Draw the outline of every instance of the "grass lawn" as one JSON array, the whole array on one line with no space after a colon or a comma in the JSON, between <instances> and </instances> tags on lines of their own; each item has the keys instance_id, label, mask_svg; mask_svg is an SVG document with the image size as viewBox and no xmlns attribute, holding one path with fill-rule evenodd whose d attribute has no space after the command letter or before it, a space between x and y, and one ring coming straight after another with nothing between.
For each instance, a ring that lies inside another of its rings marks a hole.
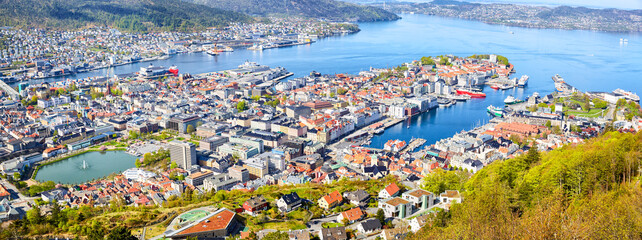
<instances>
[{"instance_id":1,"label":"grass lawn","mask_svg":"<svg viewBox=\"0 0 642 240\"><path fill-rule=\"evenodd\" d=\"M593 109L595 108L591 109L590 108L589 112L580 111L572 110L567 111L566 115L573 115L579 117L599 117L604 115L608 111L605 109Z\"/></svg>"},{"instance_id":2,"label":"grass lawn","mask_svg":"<svg viewBox=\"0 0 642 240\"><path fill-rule=\"evenodd\" d=\"M327 228L340 227L344 225L340 223L338 223L330 222L326 222L322 224L322 227Z\"/></svg>"},{"instance_id":3,"label":"grass lawn","mask_svg":"<svg viewBox=\"0 0 642 240\"><path fill-rule=\"evenodd\" d=\"M154 237L162 234L167 229L162 224L158 224L147 228L145 236L145 239L150 239ZM132 230L132 234L134 235L138 235L142 234L143 229L141 228L137 229Z\"/></svg>"},{"instance_id":4,"label":"grass lawn","mask_svg":"<svg viewBox=\"0 0 642 240\"><path fill-rule=\"evenodd\" d=\"M310 216L309 217L310 213L307 211L302 211L296 210L298 211L293 211L287 214L287 216L289 219L302 220L307 220Z\"/></svg>"}]
</instances>

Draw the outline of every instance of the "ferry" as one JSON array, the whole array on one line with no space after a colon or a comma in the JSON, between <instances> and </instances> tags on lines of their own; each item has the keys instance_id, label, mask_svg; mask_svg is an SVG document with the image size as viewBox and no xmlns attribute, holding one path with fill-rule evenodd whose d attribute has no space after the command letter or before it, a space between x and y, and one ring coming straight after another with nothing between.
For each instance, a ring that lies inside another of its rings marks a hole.
<instances>
[{"instance_id":1,"label":"ferry","mask_svg":"<svg viewBox=\"0 0 642 240\"><path fill-rule=\"evenodd\" d=\"M488 108L487 106L487 111L492 115L496 117L502 117L503 115L503 109L501 108L495 107L491 105Z\"/></svg>"},{"instance_id":2,"label":"ferry","mask_svg":"<svg viewBox=\"0 0 642 240\"><path fill-rule=\"evenodd\" d=\"M552 77L552 78L554 82L558 83L565 82L563 78L558 74L557 74Z\"/></svg>"},{"instance_id":3,"label":"ferry","mask_svg":"<svg viewBox=\"0 0 642 240\"><path fill-rule=\"evenodd\" d=\"M168 69L169 73L173 74L174 76L178 76L178 74L179 70L178 70L177 66L174 65L172 66Z\"/></svg>"},{"instance_id":4,"label":"ferry","mask_svg":"<svg viewBox=\"0 0 642 240\"><path fill-rule=\"evenodd\" d=\"M627 99L633 101L638 102L640 101L640 97L636 94L629 91L628 91L621 89L617 89L613 91L613 93L622 95Z\"/></svg>"},{"instance_id":5,"label":"ferry","mask_svg":"<svg viewBox=\"0 0 642 240\"><path fill-rule=\"evenodd\" d=\"M468 95L472 97L473 98L485 98L486 96L487 95L479 90L472 88L459 88L455 90L458 95Z\"/></svg>"},{"instance_id":6,"label":"ferry","mask_svg":"<svg viewBox=\"0 0 642 240\"><path fill-rule=\"evenodd\" d=\"M504 101L505 104L510 105L520 103L525 101L516 98L511 95L509 95Z\"/></svg>"},{"instance_id":7,"label":"ferry","mask_svg":"<svg viewBox=\"0 0 642 240\"><path fill-rule=\"evenodd\" d=\"M527 82L529 78L529 76L525 75L523 75L518 81L518 87L525 87L527 84Z\"/></svg>"},{"instance_id":8,"label":"ferry","mask_svg":"<svg viewBox=\"0 0 642 240\"><path fill-rule=\"evenodd\" d=\"M215 50L216 49L209 49L206 53L210 55L215 56L220 54L220 52Z\"/></svg>"},{"instance_id":9,"label":"ferry","mask_svg":"<svg viewBox=\"0 0 642 240\"><path fill-rule=\"evenodd\" d=\"M455 101L447 99L438 99L438 103L439 107L449 107L455 103Z\"/></svg>"}]
</instances>

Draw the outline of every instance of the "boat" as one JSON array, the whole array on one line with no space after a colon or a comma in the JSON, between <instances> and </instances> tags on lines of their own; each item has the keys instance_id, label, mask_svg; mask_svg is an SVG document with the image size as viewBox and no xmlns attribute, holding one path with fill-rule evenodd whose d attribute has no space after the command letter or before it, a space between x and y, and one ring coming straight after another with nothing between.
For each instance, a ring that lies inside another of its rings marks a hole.
<instances>
[{"instance_id":1,"label":"boat","mask_svg":"<svg viewBox=\"0 0 642 240\"><path fill-rule=\"evenodd\" d=\"M515 87L508 84L503 84L498 87L502 90L507 90L512 88Z\"/></svg>"},{"instance_id":2,"label":"boat","mask_svg":"<svg viewBox=\"0 0 642 240\"><path fill-rule=\"evenodd\" d=\"M499 86L497 85L491 85L491 88L495 90L499 90Z\"/></svg>"},{"instance_id":3,"label":"boat","mask_svg":"<svg viewBox=\"0 0 642 240\"><path fill-rule=\"evenodd\" d=\"M384 129L383 128L379 128L375 130L374 133L376 134L380 134L384 132Z\"/></svg>"},{"instance_id":4,"label":"boat","mask_svg":"<svg viewBox=\"0 0 642 240\"><path fill-rule=\"evenodd\" d=\"M174 65L172 66L168 69L169 72L175 76L179 76L178 75L179 70L178 70L177 66Z\"/></svg>"},{"instance_id":5,"label":"boat","mask_svg":"<svg viewBox=\"0 0 642 240\"><path fill-rule=\"evenodd\" d=\"M450 106L450 100L446 99L438 99L438 103L439 107L446 107Z\"/></svg>"},{"instance_id":6,"label":"boat","mask_svg":"<svg viewBox=\"0 0 642 240\"><path fill-rule=\"evenodd\" d=\"M505 104L510 105L520 103L525 101L516 98L511 95L509 95L504 101Z\"/></svg>"},{"instance_id":7,"label":"boat","mask_svg":"<svg viewBox=\"0 0 642 240\"><path fill-rule=\"evenodd\" d=\"M468 95L472 97L470 98L485 98L486 96L487 95L479 90L472 88L459 88L455 90L458 95Z\"/></svg>"},{"instance_id":8,"label":"boat","mask_svg":"<svg viewBox=\"0 0 642 240\"><path fill-rule=\"evenodd\" d=\"M565 82L563 78L558 74L557 74L552 77L552 78L554 82L558 83Z\"/></svg>"},{"instance_id":9,"label":"boat","mask_svg":"<svg viewBox=\"0 0 642 240\"><path fill-rule=\"evenodd\" d=\"M529 76L527 75L523 75L518 81L518 87L525 87L527 84L527 80L528 82Z\"/></svg>"},{"instance_id":10,"label":"boat","mask_svg":"<svg viewBox=\"0 0 642 240\"><path fill-rule=\"evenodd\" d=\"M209 49L206 53L210 55L215 56L220 54L220 52L214 49Z\"/></svg>"},{"instance_id":11,"label":"boat","mask_svg":"<svg viewBox=\"0 0 642 240\"><path fill-rule=\"evenodd\" d=\"M639 102L640 101L640 97L636 94L629 91L628 91L621 89L617 89L612 92L618 94L622 95L627 99L632 101Z\"/></svg>"},{"instance_id":12,"label":"boat","mask_svg":"<svg viewBox=\"0 0 642 240\"><path fill-rule=\"evenodd\" d=\"M496 117L502 117L503 115L503 109L501 108L495 107L491 105L488 108L487 106L487 111L491 114Z\"/></svg>"}]
</instances>

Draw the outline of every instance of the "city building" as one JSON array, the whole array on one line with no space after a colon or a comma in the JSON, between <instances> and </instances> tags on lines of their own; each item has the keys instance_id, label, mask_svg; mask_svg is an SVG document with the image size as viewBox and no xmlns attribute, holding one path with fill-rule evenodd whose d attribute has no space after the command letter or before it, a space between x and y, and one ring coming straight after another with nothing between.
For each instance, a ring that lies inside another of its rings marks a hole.
<instances>
[{"instance_id":1,"label":"city building","mask_svg":"<svg viewBox=\"0 0 642 240\"><path fill-rule=\"evenodd\" d=\"M169 143L170 157L171 161L176 163L178 167L183 168L181 169L189 170L192 166L197 164L196 147L193 143L174 140Z\"/></svg>"}]
</instances>

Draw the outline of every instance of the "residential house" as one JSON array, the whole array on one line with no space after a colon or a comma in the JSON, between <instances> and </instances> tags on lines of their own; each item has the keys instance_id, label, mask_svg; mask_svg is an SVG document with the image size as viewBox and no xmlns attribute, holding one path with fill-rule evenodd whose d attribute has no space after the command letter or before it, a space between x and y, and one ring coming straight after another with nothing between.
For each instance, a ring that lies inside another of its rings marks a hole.
<instances>
[{"instance_id":1,"label":"residential house","mask_svg":"<svg viewBox=\"0 0 642 240\"><path fill-rule=\"evenodd\" d=\"M337 220L338 223L343 223L344 219L347 219L349 224L351 224L364 218L367 215L361 210L362 209L357 207L349 210L345 211L338 215Z\"/></svg>"},{"instance_id":2,"label":"residential house","mask_svg":"<svg viewBox=\"0 0 642 240\"><path fill-rule=\"evenodd\" d=\"M277 206L281 212L290 212L290 211L298 209L302 204L302 200L298 195L296 192L291 192L293 193L283 195L282 197L277 200Z\"/></svg>"},{"instance_id":3,"label":"residential house","mask_svg":"<svg viewBox=\"0 0 642 240\"><path fill-rule=\"evenodd\" d=\"M222 239L235 233L239 229L239 224L236 218L237 217L235 212L227 209L220 209L204 218L200 221L196 221L170 233L166 235L167 238L176 239L184 239L190 237L195 237L199 239Z\"/></svg>"},{"instance_id":4,"label":"residential house","mask_svg":"<svg viewBox=\"0 0 642 240\"><path fill-rule=\"evenodd\" d=\"M434 199L434 194L430 192L420 189L416 189L409 191L402 194L402 198L405 200L409 201L413 204L416 209L426 209L432 207Z\"/></svg>"},{"instance_id":5,"label":"residential house","mask_svg":"<svg viewBox=\"0 0 642 240\"><path fill-rule=\"evenodd\" d=\"M357 226L357 231L363 234L370 234L381 229L382 229L382 225L380 221L377 219L367 219L367 220L360 222Z\"/></svg>"},{"instance_id":6,"label":"residential house","mask_svg":"<svg viewBox=\"0 0 642 240\"><path fill-rule=\"evenodd\" d=\"M243 205L243 207L248 213L253 214L268 209L268 203L263 196L258 196L248 199Z\"/></svg>"},{"instance_id":7,"label":"residential house","mask_svg":"<svg viewBox=\"0 0 642 240\"><path fill-rule=\"evenodd\" d=\"M289 240L310 240L310 231L306 229L301 229L303 230L292 230L288 232L289 238Z\"/></svg>"},{"instance_id":8,"label":"residential house","mask_svg":"<svg viewBox=\"0 0 642 240\"><path fill-rule=\"evenodd\" d=\"M345 227L336 227L332 228L322 228L319 235L320 240L347 240L348 238L347 233Z\"/></svg>"},{"instance_id":9,"label":"residential house","mask_svg":"<svg viewBox=\"0 0 642 240\"><path fill-rule=\"evenodd\" d=\"M379 208L384 209L384 215L389 218L404 218L412 214L412 203L399 197L389 199L385 200L379 202Z\"/></svg>"},{"instance_id":10,"label":"residential house","mask_svg":"<svg viewBox=\"0 0 642 240\"><path fill-rule=\"evenodd\" d=\"M410 222L411 231L413 232L417 232L418 231L425 225L428 220L430 216L431 215L423 215L412 219Z\"/></svg>"},{"instance_id":11,"label":"residential house","mask_svg":"<svg viewBox=\"0 0 642 240\"><path fill-rule=\"evenodd\" d=\"M384 229L381 234L381 238L384 240L401 240L405 238L408 233L409 232L405 229L397 228L393 229Z\"/></svg>"},{"instance_id":12,"label":"residential house","mask_svg":"<svg viewBox=\"0 0 642 240\"><path fill-rule=\"evenodd\" d=\"M343 195L345 199L346 199L352 204L356 206L363 206L367 205L370 201L371 197L371 195L364 190L358 190L350 192L345 192Z\"/></svg>"},{"instance_id":13,"label":"residential house","mask_svg":"<svg viewBox=\"0 0 642 240\"><path fill-rule=\"evenodd\" d=\"M400 188L394 183L391 184L387 186L379 192L378 197L381 199L387 199L389 198L398 196L400 193Z\"/></svg>"},{"instance_id":14,"label":"residential house","mask_svg":"<svg viewBox=\"0 0 642 240\"><path fill-rule=\"evenodd\" d=\"M318 200L318 203L320 207L326 209L330 209L335 207L343 203L343 198L341 194L336 190L335 191L329 194L322 197Z\"/></svg>"},{"instance_id":15,"label":"residential house","mask_svg":"<svg viewBox=\"0 0 642 240\"><path fill-rule=\"evenodd\" d=\"M445 192L440 194L440 201L443 203L449 203L453 202L457 203L461 203L462 199L460 194L459 191L455 190L446 190Z\"/></svg>"}]
</instances>

